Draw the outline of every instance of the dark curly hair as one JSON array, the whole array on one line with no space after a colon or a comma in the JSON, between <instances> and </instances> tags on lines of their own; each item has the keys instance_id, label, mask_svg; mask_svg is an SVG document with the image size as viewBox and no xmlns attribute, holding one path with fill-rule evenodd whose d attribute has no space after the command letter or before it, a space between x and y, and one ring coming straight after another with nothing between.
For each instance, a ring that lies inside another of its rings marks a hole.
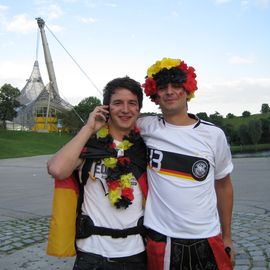
<instances>
[{"instance_id":1,"label":"dark curly hair","mask_svg":"<svg viewBox=\"0 0 270 270\"><path fill-rule=\"evenodd\" d=\"M156 82L157 87L162 86L164 86L170 83L177 83L181 84L187 81L187 74L182 70L176 67L172 67L174 68L168 69L164 68L159 72L154 75L153 74L153 78Z\"/></svg>"},{"instance_id":2,"label":"dark curly hair","mask_svg":"<svg viewBox=\"0 0 270 270\"><path fill-rule=\"evenodd\" d=\"M129 90L135 95L136 95L138 99L139 107L141 110L143 98L143 91L141 86L139 82L135 81L136 80L129 78L131 77L125 76L127 77L118 78L114 79L108 83L105 87L103 91L103 104L105 105L109 105L112 94L114 94L117 89L121 88L125 88Z\"/></svg>"}]
</instances>

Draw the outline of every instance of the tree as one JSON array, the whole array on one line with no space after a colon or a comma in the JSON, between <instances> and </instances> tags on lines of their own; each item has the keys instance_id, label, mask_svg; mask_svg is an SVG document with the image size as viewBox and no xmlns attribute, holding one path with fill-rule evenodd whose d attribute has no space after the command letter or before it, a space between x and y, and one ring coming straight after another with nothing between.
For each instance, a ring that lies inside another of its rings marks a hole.
<instances>
[{"instance_id":1,"label":"tree","mask_svg":"<svg viewBox=\"0 0 270 270\"><path fill-rule=\"evenodd\" d=\"M257 144L261 138L262 132L262 124L260 120L250 120L248 124L248 130L249 136L253 144Z\"/></svg>"},{"instance_id":2,"label":"tree","mask_svg":"<svg viewBox=\"0 0 270 270\"><path fill-rule=\"evenodd\" d=\"M67 111L62 114L61 117L64 131L68 131L70 133L76 133L83 125L83 123L79 118L74 111L75 110L70 110L72 111Z\"/></svg>"},{"instance_id":3,"label":"tree","mask_svg":"<svg viewBox=\"0 0 270 270\"><path fill-rule=\"evenodd\" d=\"M17 115L16 108L20 107L20 103L17 99L20 94L20 91L16 88L9 84L4 84L0 89L0 121L2 121L2 125L5 130L6 128L6 121L8 120L12 121Z\"/></svg>"},{"instance_id":4,"label":"tree","mask_svg":"<svg viewBox=\"0 0 270 270\"><path fill-rule=\"evenodd\" d=\"M227 139L230 144L239 143L239 138L237 132L235 130L234 126L231 124L225 124L223 128L224 133L225 132Z\"/></svg>"},{"instance_id":5,"label":"tree","mask_svg":"<svg viewBox=\"0 0 270 270\"><path fill-rule=\"evenodd\" d=\"M207 121L209 121L209 118L206 112L201 112L196 114L199 118L199 119Z\"/></svg>"},{"instance_id":6,"label":"tree","mask_svg":"<svg viewBox=\"0 0 270 270\"><path fill-rule=\"evenodd\" d=\"M264 103L263 105L262 103L261 110L261 111L259 112L264 113L270 112L270 108L268 104Z\"/></svg>"},{"instance_id":7,"label":"tree","mask_svg":"<svg viewBox=\"0 0 270 270\"><path fill-rule=\"evenodd\" d=\"M244 145L248 144L250 142L248 130L248 126L246 125L240 125L239 130L238 128L238 133L241 144Z\"/></svg>"},{"instance_id":8,"label":"tree","mask_svg":"<svg viewBox=\"0 0 270 270\"><path fill-rule=\"evenodd\" d=\"M64 129L68 130L69 132L74 133L78 131L84 124L87 120L89 116L89 115L95 108L97 106L101 105L101 101L95 97L89 97L84 99L76 106L74 106L74 109L65 113L60 117L62 117L63 125Z\"/></svg>"},{"instance_id":9,"label":"tree","mask_svg":"<svg viewBox=\"0 0 270 270\"><path fill-rule=\"evenodd\" d=\"M242 116L246 118L250 116L252 114L248 111L244 111L242 114Z\"/></svg>"},{"instance_id":10,"label":"tree","mask_svg":"<svg viewBox=\"0 0 270 270\"><path fill-rule=\"evenodd\" d=\"M220 113L216 111L214 114L209 115L209 121L220 127L222 127L223 123L223 117Z\"/></svg>"},{"instance_id":11,"label":"tree","mask_svg":"<svg viewBox=\"0 0 270 270\"><path fill-rule=\"evenodd\" d=\"M260 142L263 143L269 143L270 141L270 118L262 118L260 119L262 126L262 134Z\"/></svg>"},{"instance_id":12,"label":"tree","mask_svg":"<svg viewBox=\"0 0 270 270\"><path fill-rule=\"evenodd\" d=\"M88 118L90 113L94 110L96 106L100 106L101 105L101 101L98 98L90 96L90 97L83 99L78 105L74 107L75 110L80 116L83 120L85 122L86 122Z\"/></svg>"},{"instance_id":13,"label":"tree","mask_svg":"<svg viewBox=\"0 0 270 270\"><path fill-rule=\"evenodd\" d=\"M231 113L228 113L226 116L226 118L231 119L235 117L235 115Z\"/></svg>"}]
</instances>

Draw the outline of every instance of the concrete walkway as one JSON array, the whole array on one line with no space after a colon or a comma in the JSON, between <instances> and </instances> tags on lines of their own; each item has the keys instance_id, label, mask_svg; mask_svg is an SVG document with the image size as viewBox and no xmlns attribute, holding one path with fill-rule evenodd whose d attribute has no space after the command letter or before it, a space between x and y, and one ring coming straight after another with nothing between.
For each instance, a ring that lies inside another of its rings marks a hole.
<instances>
[{"instance_id":1,"label":"concrete walkway","mask_svg":"<svg viewBox=\"0 0 270 270\"><path fill-rule=\"evenodd\" d=\"M46 242L48 230L49 217L51 212L51 206L53 187L53 180L47 175L46 168L46 161L49 156L38 156L40 157L20 158L16 159L0 160L0 270L39 269L49 270L60 269L72 269L74 258L55 258L46 255ZM270 201L269 197L270 177L270 158L249 158L247 159L234 159L235 169L232 175L234 185L235 197L235 204L233 222L233 235L236 251L236 264L235 269L240 270L250 269L255 270L263 270L270 269Z\"/></svg>"}]
</instances>

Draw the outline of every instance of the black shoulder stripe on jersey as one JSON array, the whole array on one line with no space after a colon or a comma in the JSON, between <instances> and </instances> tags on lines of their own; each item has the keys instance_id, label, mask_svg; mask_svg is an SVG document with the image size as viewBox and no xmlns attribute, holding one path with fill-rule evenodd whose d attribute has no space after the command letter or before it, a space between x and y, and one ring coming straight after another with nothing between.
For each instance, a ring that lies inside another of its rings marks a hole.
<instances>
[{"instance_id":1,"label":"black shoulder stripe on jersey","mask_svg":"<svg viewBox=\"0 0 270 270\"><path fill-rule=\"evenodd\" d=\"M206 125L218 127L216 125L210 122L206 122L202 120L201 119L201 123Z\"/></svg>"}]
</instances>

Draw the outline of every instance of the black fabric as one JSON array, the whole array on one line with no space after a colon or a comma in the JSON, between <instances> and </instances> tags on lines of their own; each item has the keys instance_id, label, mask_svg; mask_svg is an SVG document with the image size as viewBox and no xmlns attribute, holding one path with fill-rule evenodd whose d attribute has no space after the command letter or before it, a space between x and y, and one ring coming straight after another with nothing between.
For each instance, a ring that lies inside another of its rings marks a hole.
<instances>
[{"instance_id":1,"label":"black fabric","mask_svg":"<svg viewBox=\"0 0 270 270\"><path fill-rule=\"evenodd\" d=\"M89 216L81 214L77 216L76 225L76 237L77 239L81 239L86 238L92 235L95 235L110 236L113 238L124 238L130 235L141 234L143 238L144 237L146 233L145 228L143 225L143 217L141 217L138 221L138 222L137 226L125 229L116 229L108 228L97 226L95 226L92 220Z\"/></svg>"},{"instance_id":2,"label":"black fabric","mask_svg":"<svg viewBox=\"0 0 270 270\"><path fill-rule=\"evenodd\" d=\"M147 149L150 165L151 167L155 168L159 167L161 171L165 170L167 173L168 171L176 175L181 175L183 174L192 178L197 181L203 181L207 178L210 168L210 164L208 160L204 158L200 157L193 156L180 154L152 148ZM155 160L159 161L160 152L162 152L162 160L159 165Z\"/></svg>"},{"instance_id":3,"label":"black fabric","mask_svg":"<svg viewBox=\"0 0 270 270\"><path fill-rule=\"evenodd\" d=\"M86 160L82 169L82 179L83 183L86 182L89 177L88 173L91 168L92 162L98 160L103 159L109 157L117 157L117 150L106 147L108 142L96 139L96 137L92 137L87 143L84 151L80 157ZM125 156L131 160L131 171L137 180L146 169L147 160L146 155L146 147L141 137L134 142L134 145L127 150L125 150Z\"/></svg>"},{"instance_id":4,"label":"black fabric","mask_svg":"<svg viewBox=\"0 0 270 270\"><path fill-rule=\"evenodd\" d=\"M146 257L146 252L144 252L130 256L125 257L111 258L104 257L100 255L92 253L89 253L78 251L73 270L145 270L147 269L146 262L147 258Z\"/></svg>"},{"instance_id":5,"label":"black fabric","mask_svg":"<svg viewBox=\"0 0 270 270\"><path fill-rule=\"evenodd\" d=\"M147 236L156 242L166 242L166 236L151 229L147 229Z\"/></svg>"},{"instance_id":6,"label":"black fabric","mask_svg":"<svg viewBox=\"0 0 270 270\"><path fill-rule=\"evenodd\" d=\"M182 269L191 270L195 269L198 270L218 270L214 255L212 250L209 244L207 239L179 239L171 238L171 247L170 266L170 270Z\"/></svg>"}]
</instances>

